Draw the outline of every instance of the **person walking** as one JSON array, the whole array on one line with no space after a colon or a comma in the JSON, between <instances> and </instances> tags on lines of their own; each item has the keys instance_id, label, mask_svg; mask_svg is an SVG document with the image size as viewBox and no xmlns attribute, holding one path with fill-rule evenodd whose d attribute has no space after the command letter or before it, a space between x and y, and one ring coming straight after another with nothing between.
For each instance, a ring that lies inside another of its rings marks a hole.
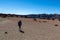
<instances>
[{"instance_id":1,"label":"person walking","mask_svg":"<svg viewBox=\"0 0 60 40\"><path fill-rule=\"evenodd\" d=\"M22 26L22 21L20 21L22 20L18 21L19 31L23 33L24 33L24 30L23 32L21 28Z\"/></svg>"}]
</instances>

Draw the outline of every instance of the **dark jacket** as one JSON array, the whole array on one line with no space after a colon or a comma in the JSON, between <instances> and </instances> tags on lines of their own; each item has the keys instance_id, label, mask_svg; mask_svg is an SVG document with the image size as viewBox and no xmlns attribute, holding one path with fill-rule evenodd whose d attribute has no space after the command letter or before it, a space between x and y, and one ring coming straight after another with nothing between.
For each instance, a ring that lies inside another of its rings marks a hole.
<instances>
[{"instance_id":1,"label":"dark jacket","mask_svg":"<svg viewBox=\"0 0 60 40\"><path fill-rule=\"evenodd\" d=\"M22 24L22 22L20 20L18 23L18 26L21 26Z\"/></svg>"}]
</instances>

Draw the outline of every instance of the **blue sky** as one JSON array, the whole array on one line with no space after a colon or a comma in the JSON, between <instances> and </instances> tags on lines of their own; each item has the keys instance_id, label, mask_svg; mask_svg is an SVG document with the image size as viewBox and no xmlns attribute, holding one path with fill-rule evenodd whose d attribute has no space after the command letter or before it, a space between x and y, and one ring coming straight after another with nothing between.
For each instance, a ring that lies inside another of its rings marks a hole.
<instances>
[{"instance_id":1,"label":"blue sky","mask_svg":"<svg viewBox=\"0 0 60 40\"><path fill-rule=\"evenodd\" d=\"M56 13L60 14L60 0L0 0L0 13L13 14L19 14L23 15L30 14L40 14L44 13L48 14L52 14Z\"/></svg>"}]
</instances>

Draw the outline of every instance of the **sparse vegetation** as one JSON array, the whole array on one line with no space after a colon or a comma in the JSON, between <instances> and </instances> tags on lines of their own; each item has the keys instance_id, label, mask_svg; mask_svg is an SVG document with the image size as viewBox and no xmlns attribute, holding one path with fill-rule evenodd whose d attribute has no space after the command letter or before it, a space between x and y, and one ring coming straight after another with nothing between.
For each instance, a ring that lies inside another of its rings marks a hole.
<instances>
[{"instance_id":1,"label":"sparse vegetation","mask_svg":"<svg viewBox=\"0 0 60 40\"><path fill-rule=\"evenodd\" d=\"M59 20L60 22L60 19L58 19Z\"/></svg>"},{"instance_id":2,"label":"sparse vegetation","mask_svg":"<svg viewBox=\"0 0 60 40\"><path fill-rule=\"evenodd\" d=\"M37 21L37 19L35 18L32 20Z\"/></svg>"},{"instance_id":3,"label":"sparse vegetation","mask_svg":"<svg viewBox=\"0 0 60 40\"><path fill-rule=\"evenodd\" d=\"M0 13L0 17L4 18L7 17L18 17L29 18L35 18L46 19L50 20L53 19L51 20L60 19L60 14L56 15L58 14L49 14L51 15L45 14L41 14L33 15L35 14L27 15L22 15L10 14Z\"/></svg>"},{"instance_id":4,"label":"sparse vegetation","mask_svg":"<svg viewBox=\"0 0 60 40\"><path fill-rule=\"evenodd\" d=\"M55 18L52 18L52 20L55 20Z\"/></svg>"},{"instance_id":5,"label":"sparse vegetation","mask_svg":"<svg viewBox=\"0 0 60 40\"><path fill-rule=\"evenodd\" d=\"M59 27L60 25L59 24L60 22L58 22L56 19L55 21L45 20L45 19L37 19L37 18L32 18L30 19L30 18L27 18L27 19L26 18L17 18L17 17L13 17L13 18L12 17L9 17L9 18L1 18L1 20L4 20L4 22L2 22L0 23L0 40L25 40L26 39L27 40L31 39L31 40L35 40L36 39L36 40L41 40L41 39L43 40L46 39L46 36L48 39L52 39L53 40L54 39L55 40L56 39L56 40L60 40L58 37L60 37L60 36L56 36L56 35L60 35L60 31L59 30L60 30L60 27ZM24 32L22 31L19 32L18 25L17 25L18 20L22 20L23 24L22 24L22 28L23 28ZM57 38L54 38L52 39L52 37L57 37ZM56 22L58 22L57 24ZM53 34L52 36L51 34ZM7 20L5 21L5 20ZM53 22L55 22L53 23ZM23 34L23 33L25 33ZM48 34L46 35L46 34ZM29 36L27 37L27 36ZM40 38L40 37L42 37ZM54 24L55 23L55 24ZM40 34L41 33L41 34ZM43 34L44 34L44 35ZM45 35L45 36L44 36Z\"/></svg>"},{"instance_id":6,"label":"sparse vegetation","mask_svg":"<svg viewBox=\"0 0 60 40\"><path fill-rule=\"evenodd\" d=\"M8 34L6 31L5 34Z\"/></svg>"},{"instance_id":7,"label":"sparse vegetation","mask_svg":"<svg viewBox=\"0 0 60 40\"><path fill-rule=\"evenodd\" d=\"M58 26L56 23L55 26Z\"/></svg>"}]
</instances>

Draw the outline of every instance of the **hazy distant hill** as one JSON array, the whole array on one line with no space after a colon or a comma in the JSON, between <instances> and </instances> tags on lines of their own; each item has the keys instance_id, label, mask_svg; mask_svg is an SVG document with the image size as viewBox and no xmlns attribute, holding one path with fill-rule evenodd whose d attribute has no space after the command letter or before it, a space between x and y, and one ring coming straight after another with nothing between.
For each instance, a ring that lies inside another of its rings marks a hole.
<instances>
[{"instance_id":1,"label":"hazy distant hill","mask_svg":"<svg viewBox=\"0 0 60 40\"><path fill-rule=\"evenodd\" d=\"M35 14L25 15L21 15L9 14L4 14L0 13L0 17L19 17L30 18L36 18L47 19L52 19L52 18L56 19L60 19L60 14Z\"/></svg>"},{"instance_id":2,"label":"hazy distant hill","mask_svg":"<svg viewBox=\"0 0 60 40\"><path fill-rule=\"evenodd\" d=\"M27 15L27 17L33 18L37 18L46 19L50 18L50 19L54 18L55 19L60 19L60 14L30 14L32 15Z\"/></svg>"}]
</instances>

